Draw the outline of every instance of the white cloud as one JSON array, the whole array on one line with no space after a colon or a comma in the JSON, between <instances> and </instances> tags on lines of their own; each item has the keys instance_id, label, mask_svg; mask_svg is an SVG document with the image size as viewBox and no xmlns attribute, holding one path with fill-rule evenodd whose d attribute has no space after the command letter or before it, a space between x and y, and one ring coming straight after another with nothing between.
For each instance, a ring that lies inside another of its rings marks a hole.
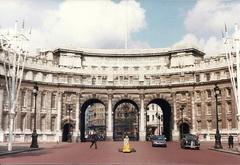
<instances>
[{"instance_id":1,"label":"white cloud","mask_svg":"<svg viewBox=\"0 0 240 165\"><path fill-rule=\"evenodd\" d=\"M25 19L25 22L33 26L32 35L32 47L37 48L47 48L65 47L78 48L82 47L95 48L123 48L124 44L126 28L126 19L128 23L129 39L129 43L139 43L133 45L148 45L137 41L132 41L131 36L132 32L138 32L146 27L145 16L145 11L141 7L139 3L133 0L129 1L122 1L118 3L108 0L101 1L97 0L68 1L64 1L58 4L47 6L48 1L45 1L44 7L37 8L38 4L33 1L14 0L14 1L0 2L0 24L4 27L10 28L10 19L12 23L17 19ZM5 3L5 7L1 5Z\"/></svg>"},{"instance_id":2,"label":"white cloud","mask_svg":"<svg viewBox=\"0 0 240 165\"><path fill-rule=\"evenodd\" d=\"M205 36L211 34L220 35L222 30L224 29L224 25L225 23L230 27L234 27L234 24L240 22L239 12L240 10L240 4L239 2L235 2L219 0L200 0L202 1L197 1L197 2L194 8L188 12L185 22L186 28L188 32L192 32L198 35Z\"/></svg>"},{"instance_id":3,"label":"white cloud","mask_svg":"<svg viewBox=\"0 0 240 165\"><path fill-rule=\"evenodd\" d=\"M204 51L208 55L216 55L223 52L223 46L221 37L221 31L224 31L224 24L226 23L230 32L232 32L234 28L234 23L240 23L239 10L240 12L240 5L239 1L234 1L212 0L200 0L202 1L197 1L196 5L187 13L185 21L185 25L187 33L182 39L182 40L175 44L174 46L190 43L196 44L200 46Z\"/></svg>"},{"instance_id":4,"label":"white cloud","mask_svg":"<svg viewBox=\"0 0 240 165\"><path fill-rule=\"evenodd\" d=\"M217 39L215 36L212 36L206 39L202 38L199 38L195 35L191 33L187 33L189 34L184 35L182 39L183 40L181 40L172 46L174 47L177 48L189 47L193 47L197 48L202 51L206 53L206 55L212 55L210 56L218 55L220 53L224 52L223 45L223 44L222 40Z\"/></svg>"}]
</instances>

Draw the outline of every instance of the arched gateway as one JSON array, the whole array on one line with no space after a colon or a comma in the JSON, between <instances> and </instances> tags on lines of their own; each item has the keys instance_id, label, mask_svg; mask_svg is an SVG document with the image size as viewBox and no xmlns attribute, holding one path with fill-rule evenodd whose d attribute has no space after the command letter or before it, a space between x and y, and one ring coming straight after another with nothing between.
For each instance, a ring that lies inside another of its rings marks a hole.
<instances>
[{"instance_id":1,"label":"arched gateway","mask_svg":"<svg viewBox=\"0 0 240 165\"><path fill-rule=\"evenodd\" d=\"M19 101L15 117L14 131L16 141L30 141L33 125L34 105L34 97L32 93L33 85L37 82L39 89L37 97L37 111L36 118L39 141L65 141L70 129L73 141L86 141L93 130L97 131L103 140L120 140L124 134L128 134L132 140L146 140L148 128L155 134L165 134L168 140L179 140L181 127L186 132L202 135L208 139L213 140L216 128L215 109L216 103L213 91L214 85L218 84L222 95L218 102L221 107L219 117L221 117L221 128L229 131L222 135L225 140L228 133L236 133L240 128L240 119L236 117L238 112L235 107L229 74L227 62L225 56L205 57L203 52L193 47L185 47L181 48L148 49L140 50L80 50L58 49L52 51L42 52L37 56L31 56L26 58L26 66L23 75L22 85L19 94ZM9 113L3 67L4 54L0 47L0 141L6 141L8 127ZM149 104L156 104L161 109L162 118L156 115L156 109L148 109ZM182 116L188 124L180 127ZM72 125L67 125L66 121ZM157 130L159 124L159 132Z\"/></svg>"}]
</instances>

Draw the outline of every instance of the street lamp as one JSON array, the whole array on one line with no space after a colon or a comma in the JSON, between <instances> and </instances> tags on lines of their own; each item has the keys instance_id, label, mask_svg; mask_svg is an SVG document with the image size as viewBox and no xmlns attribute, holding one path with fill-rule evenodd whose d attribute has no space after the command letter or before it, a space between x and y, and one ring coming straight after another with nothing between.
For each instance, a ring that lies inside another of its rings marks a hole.
<instances>
[{"instance_id":1,"label":"street lamp","mask_svg":"<svg viewBox=\"0 0 240 165\"><path fill-rule=\"evenodd\" d=\"M69 103L67 107L68 115L68 123L69 121L68 126L68 137L67 135L68 140L66 141L71 142L72 141L71 136L71 132L70 128L71 130L70 119L70 114L72 110L72 108L70 104Z\"/></svg>"},{"instance_id":2,"label":"street lamp","mask_svg":"<svg viewBox=\"0 0 240 165\"><path fill-rule=\"evenodd\" d=\"M183 115L184 107L183 104L180 108L181 114L181 139L183 135L183 125L184 121L183 120Z\"/></svg>"},{"instance_id":3,"label":"street lamp","mask_svg":"<svg viewBox=\"0 0 240 165\"><path fill-rule=\"evenodd\" d=\"M35 98L35 102L34 117L34 126L32 136L32 140L30 148L38 148L38 144L37 139L38 135L36 131L36 110L37 106L35 105L37 105L37 101L38 89L37 83L36 83L33 88L33 91L32 91Z\"/></svg>"},{"instance_id":4,"label":"street lamp","mask_svg":"<svg viewBox=\"0 0 240 165\"><path fill-rule=\"evenodd\" d=\"M218 95L221 95L221 92L218 86L216 85L215 84L214 91L216 102L216 129L215 140L215 144L214 148L217 149L221 149L223 148L221 144L221 136L219 132L218 117Z\"/></svg>"},{"instance_id":5,"label":"street lamp","mask_svg":"<svg viewBox=\"0 0 240 165\"><path fill-rule=\"evenodd\" d=\"M160 136L161 132L161 129L160 131L161 126L160 122L161 118L161 114L157 112L156 111L156 116L159 122L158 125L159 123L159 129L158 127L159 131L158 130Z\"/></svg>"}]
</instances>

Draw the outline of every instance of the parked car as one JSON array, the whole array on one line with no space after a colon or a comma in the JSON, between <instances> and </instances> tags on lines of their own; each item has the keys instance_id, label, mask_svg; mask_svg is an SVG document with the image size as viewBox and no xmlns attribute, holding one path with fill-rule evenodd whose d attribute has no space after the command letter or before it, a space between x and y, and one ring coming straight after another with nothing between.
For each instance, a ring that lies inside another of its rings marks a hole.
<instances>
[{"instance_id":1,"label":"parked car","mask_svg":"<svg viewBox=\"0 0 240 165\"><path fill-rule=\"evenodd\" d=\"M166 139L165 135L154 135L151 137L152 145L153 147L158 146L167 147Z\"/></svg>"},{"instance_id":2,"label":"parked car","mask_svg":"<svg viewBox=\"0 0 240 165\"><path fill-rule=\"evenodd\" d=\"M182 138L180 144L182 149L183 147L185 150L185 148L200 149L200 143L197 136L192 134L184 134L183 133Z\"/></svg>"}]
</instances>

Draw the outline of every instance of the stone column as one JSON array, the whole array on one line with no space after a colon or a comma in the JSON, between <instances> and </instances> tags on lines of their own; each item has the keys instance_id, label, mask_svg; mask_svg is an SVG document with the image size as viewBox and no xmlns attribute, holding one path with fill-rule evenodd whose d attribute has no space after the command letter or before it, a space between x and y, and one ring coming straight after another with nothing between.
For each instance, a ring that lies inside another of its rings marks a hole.
<instances>
[{"instance_id":1,"label":"stone column","mask_svg":"<svg viewBox=\"0 0 240 165\"><path fill-rule=\"evenodd\" d=\"M62 93L60 92L58 92L57 97L57 128L56 139L54 139L58 142L62 141L61 140L62 134L61 127L61 123L62 107Z\"/></svg>"},{"instance_id":2,"label":"stone column","mask_svg":"<svg viewBox=\"0 0 240 165\"><path fill-rule=\"evenodd\" d=\"M52 120L51 116L52 118L52 109L51 105L52 97L52 92L47 91L45 97L45 105L44 103L45 107L44 107L45 109L47 114L46 115L46 119L45 117L46 123L46 127L44 132L51 133L51 121L52 123L51 119Z\"/></svg>"},{"instance_id":3,"label":"stone column","mask_svg":"<svg viewBox=\"0 0 240 165\"><path fill-rule=\"evenodd\" d=\"M146 122L145 124L146 121L145 119L144 104L144 96L142 93L140 96L140 105L141 103L140 112L140 125L139 136L139 140L141 141L145 141L146 139L146 133L145 126Z\"/></svg>"},{"instance_id":4,"label":"stone column","mask_svg":"<svg viewBox=\"0 0 240 165\"><path fill-rule=\"evenodd\" d=\"M3 115L2 116L3 109L3 101L4 91L1 87L0 92L0 142L3 142L4 138L4 135L2 127L2 123Z\"/></svg>"},{"instance_id":5,"label":"stone column","mask_svg":"<svg viewBox=\"0 0 240 165\"><path fill-rule=\"evenodd\" d=\"M191 102L192 116L192 131L195 135L196 131L196 116L195 107L195 103L194 92L190 92Z\"/></svg>"},{"instance_id":6,"label":"stone column","mask_svg":"<svg viewBox=\"0 0 240 165\"><path fill-rule=\"evenodd\" d=\"M107 117L108 115L107 122L107 140L113 140L113 122L112 107L112 98L113 98L112 94L109 94L108 97L108 110L107 115L108 113Z\"/></svg>"},{"instance_id":7,"label":"stone column","mask_svg":"<svg viewBox=\"0 0 240 165\"><path fill-rule=\"evenodd\" d=\"M175 141L179 139L179 134L177 126L177 110L176 97L176 93L172 93L173 107L174 121L173 130L173 134L172 139Z\"/></svg>"},{"instance_id":8,"label":"stone column","mask_svg":"<svg viewBox=\"0 0 240 165\"><path fill-rule=\"evenodd\" d=\"M79 104L80 100L79 97L80 99L80 94L77 93L76 96L76 108L75 119L76 123L75 124L75 128L74 135L73 136L75 137L73 137L77 143L79 140L80 135L79 132L80 134L79 125L79 116L80 118L79 113L80 110L79 107L80 109Z\"/></svg>"}]
</instances>

